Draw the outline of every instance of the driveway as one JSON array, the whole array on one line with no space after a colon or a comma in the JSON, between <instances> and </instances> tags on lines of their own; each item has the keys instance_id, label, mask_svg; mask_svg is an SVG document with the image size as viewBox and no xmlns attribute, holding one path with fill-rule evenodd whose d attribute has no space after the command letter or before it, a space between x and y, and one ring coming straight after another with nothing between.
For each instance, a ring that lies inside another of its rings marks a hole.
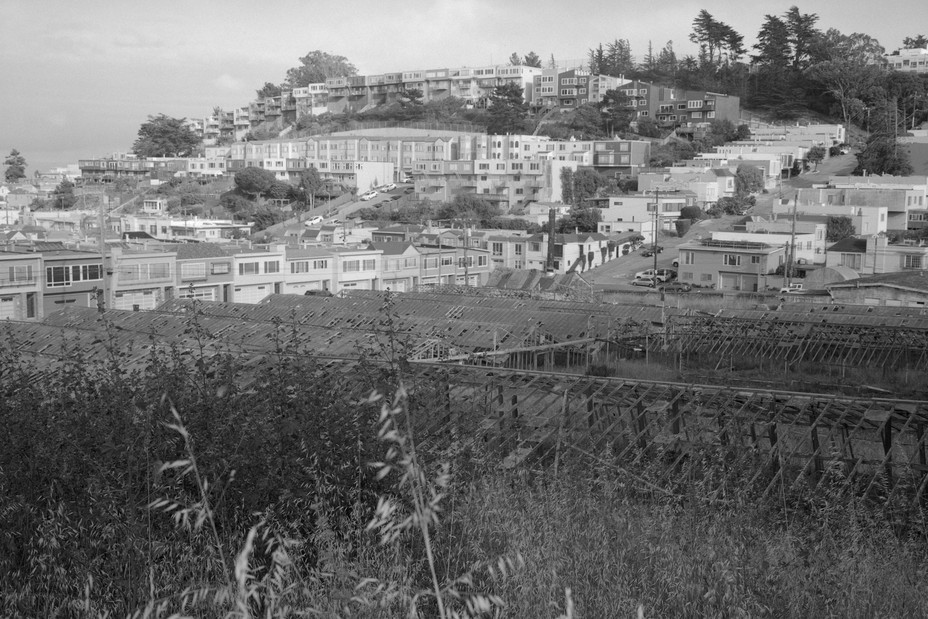
<instances>
[{"instance_id":1,"label":"driveway","mask_svg":"<svg viewBox=\"0 0 928 619\"><path fill-rule=\"evenodd\" d=\"M638 251L617 258L582 274L583 278L598 289L636 289L630 284L636 272L654 267L654 257L644 257L640 253L650 245L646 245ZM657 268L672 268L672 262L678 255L678 246L685 242L710 237L712 231L728 229L742 217L729 215L716 219L708 219L695 223L684 237L670 236L660 236L658 244L665 249L657 257Z\"/></svg>"}]
</instances>

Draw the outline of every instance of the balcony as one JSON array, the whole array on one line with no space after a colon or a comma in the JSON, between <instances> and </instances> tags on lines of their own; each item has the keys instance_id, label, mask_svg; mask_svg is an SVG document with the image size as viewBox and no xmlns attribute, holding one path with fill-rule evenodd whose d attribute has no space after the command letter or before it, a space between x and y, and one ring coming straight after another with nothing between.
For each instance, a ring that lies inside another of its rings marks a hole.
<instances>
[{"instance_id":1,"label":"balcony","mask_svg":"<svg viewBox=\"0 0 928 619\"><path fill-rule=\"evenodd\" d=\"M14 288L35 286L38 281L38 276L31 276L29 277L17 277L13 279L5 278L0 278L0 288Z\"/></svg>"}]
</instances>

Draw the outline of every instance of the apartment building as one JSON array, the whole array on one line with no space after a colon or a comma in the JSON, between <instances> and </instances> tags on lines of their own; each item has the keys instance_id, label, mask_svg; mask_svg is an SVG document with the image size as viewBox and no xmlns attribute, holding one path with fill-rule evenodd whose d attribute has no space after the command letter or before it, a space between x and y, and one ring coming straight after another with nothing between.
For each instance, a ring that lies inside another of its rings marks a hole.
<instances>
[{"instance_id":1,"label":"apartment building","mask_svg":"<svg viewBox=\"0 0 928 619\"><path fill-rule=\"evenodd\" d=\"M855 206L838 204L796 203L795 208L797 220L803 222L826 221L828 217L847 217L851 219L855 234L868 235L883 233L887 231L888 215L888 207L882 206ZM776 217L791 218L794 208L793 200L782 199L772 201L772 214ZM914 227L916 222L911 219L914 215L911 211L909 225Z\"/></svg>"},{"instance_id":2,"label":"apartment building","mask_svg":"<svg viewBox=\"0 0 928 619\"><path fill-rule=\"evenodd\" d=\"M607 90L616 88L628 82L624 78L591 74L590 72L580 69L571 69L564 71L548 69L533 77L531 106L535 108L557 108L565 112L585 104L601 102Z\"/></svg>"},{"instance_id":3,"label":"apartment building","mask_svg":"<svg viewBox=\"0 0 928 619\"><path fill-rule=\"evenodd\" d=\"M636 110L636 118L650 117L662 125L671 126L689 126L719 120L728 120L737 124L740 119L740 101L739 97L712 92L678 89L636 80L623 85L619 88L629 99L628 106Z\"/></svg>"},{"instance_id":4,"label":"apartment building","mask_svg":"<svg viewBox=\"0 0 928 619\"><path fill-rule=\"evenodd\" d=\"M892 53L883 56L886 65L890 70L903 72L928 73L928 48L916 48L914 49L899 49Z\"/></svg>"},{"instance_id":5,"label":"apartment building","mask_svg":"<svg viewBox=\"0 0 928 619\"><path fill-rule=\"evenodd\" d=\"M853 187L850 186L800 189L798 193L798 208L813 205L856 207L885 207L887 211L886 228L890 230L907 230L909 225L909 212L924 211L928 202L924 188L911 186L905 187L899 186L895 187L883 185L861 183Z\"/></svg>"}]
</instances>

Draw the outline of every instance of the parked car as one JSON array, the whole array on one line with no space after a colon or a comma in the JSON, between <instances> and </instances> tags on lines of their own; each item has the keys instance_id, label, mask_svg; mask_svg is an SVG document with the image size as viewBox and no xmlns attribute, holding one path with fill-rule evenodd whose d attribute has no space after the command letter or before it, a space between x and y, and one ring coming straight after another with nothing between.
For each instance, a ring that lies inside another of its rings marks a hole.
<instances>
[{"instance_id":1,"label":"parked car","mask_svg":"<svg viewBox=\"0 0 928 619\"><path fill-rule=\"evenodd\" d=\"M403 193L408 195L409 194L414 193L415 189L412 187L408 187L404 189Z\"/></svg>"},{"instance_id":2,"label":"parked car","mask_svg":"<svg viewBox=\"0 0 928 619\"><path fill-rule=\"evenodd\" d=\"M384 192L390 191L396 189L396 184L391 182L384 185L380 187L380 190Z\"/></svg>"},{"instance_id":3,"label":"parked car","mask_svg":"<svg viewBox=\"0 0 928 619\"><path fill-rule=\"evenodd\" d=\"M779 293L791 293L798 292L803 290L803 283L792 283L779 289Z\"/></svg>"},{"instance_id":4,"label":"parked car","mask_svg":"<svg viewBox=\"0 0 928 619\"><path fill-rule=\"evenodd\" d=\"M680 282L671 282L660 286L659 290L662 292L675 293L684 293L692 291L692 286L688 284Z\"/></svg>"},{"instance_id":5,"label":"parked car","mask_svg":"<svg viewBox=\"0 0 928 619\"><path fill-rule=\"evenodd\" d=\"M390 201L395 201L400 200L403 196L399 194L398 194L390 197Z\"/></svg>"},{"instance_id":6,"label":"parked car","mask_svg":"<svg viewBox=\"0 0 928 619\"><path fill-rule=\"evenodd\" d=\"M680 263L680 261L679 257L672 259L672 263L671 263L674 268L678 268Z\"/></svg>"},{"instance_id":7,"label":"parked car","mask_svg":"<svg viewBox=\"0 0 928 619\"><path fill-rule=\"evenodd\" d=\"M656 272L653 268L635 273L635 279L651 278L656 280L661 283L668 281L676 277L676 272L670 269L658 269Z\"/></svg>"},{"instance_id":8,"label":"parked car","mask_svg":"<svg viewBox=\"0 0 928 619\"><path fill-rule=\"evenodd\" d=\"M318 215L310 218L305 222L305 225L310 226L318 224L323 222L323 217Z\"/></svg>"},{"instance_id":9,"label":"parked car","mask_svg":"<svg viewBox=\"0 0 928 619\"><path fill-rule=\"evenodd\" d=\"M644 257L651 257L655 255L655 253L660 254L663 250L662 246L650 247L644 249L640 254Z\"/></svg>"},{"instance_id":10,"label":"parked car","mask_svg":"<svg viewBox=\"0 0 928 619\"><path fill-rule=\"evenodd\" d=\"M414 183L413 179L411 175L406 175L402 178L401 182L404 183Z\"/></svg>"},{"instance_id":11,"label":"parked car","mask_svg":"<svg viewBox=\"0 0 928 619\"><path fill-rule=\"evenodd\" d=\"M361 201L368 201L380 194L375 190L370 190L361 195L360 198Z\"/></svg>"},{"instance_id":12,"label":"parked car","mask_svg":"<svg viewBox=\"0 0 928 619\"><path fill-rule=\"evenodd\" d=\"M637 278L632 281L630 285L637 286L655 287L655 280L653 276L644 276L646 277Z\"/></svg>"}]
</instances>

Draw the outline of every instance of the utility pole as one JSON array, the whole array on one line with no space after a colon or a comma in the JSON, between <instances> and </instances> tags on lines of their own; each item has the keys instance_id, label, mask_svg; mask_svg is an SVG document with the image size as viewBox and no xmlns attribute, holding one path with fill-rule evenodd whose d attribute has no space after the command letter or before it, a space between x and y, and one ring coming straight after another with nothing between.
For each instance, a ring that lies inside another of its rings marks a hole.
<instances>
[{"instance_id":1,"label":"utility pole","mask_svg":"<svg viewBox=\"0 0 928 619\"><path fill-rule=\"evenodd\" d=\"M659 211L660 207L659 196L659 189L655 189L655 206L653 228L653 242L652 246L653 258L653 267L654 273L653 282L655 289L657 286L658 246L659 220L660 216Z\"/></svg>"},{"instance_id":2,"label":"utility pole","mask_svg":"<svg viewBox=\"0 0 928 619\"><path fill-rule=\"evenodd\" d=\"M796 220L798 196L798 189L797 194L794 198L794 202L792 212L791 233L786 266L786 279L787 289L789 289L792 283L792 265L795 258L795 242Z\"/></svg>"}]
</instances>

